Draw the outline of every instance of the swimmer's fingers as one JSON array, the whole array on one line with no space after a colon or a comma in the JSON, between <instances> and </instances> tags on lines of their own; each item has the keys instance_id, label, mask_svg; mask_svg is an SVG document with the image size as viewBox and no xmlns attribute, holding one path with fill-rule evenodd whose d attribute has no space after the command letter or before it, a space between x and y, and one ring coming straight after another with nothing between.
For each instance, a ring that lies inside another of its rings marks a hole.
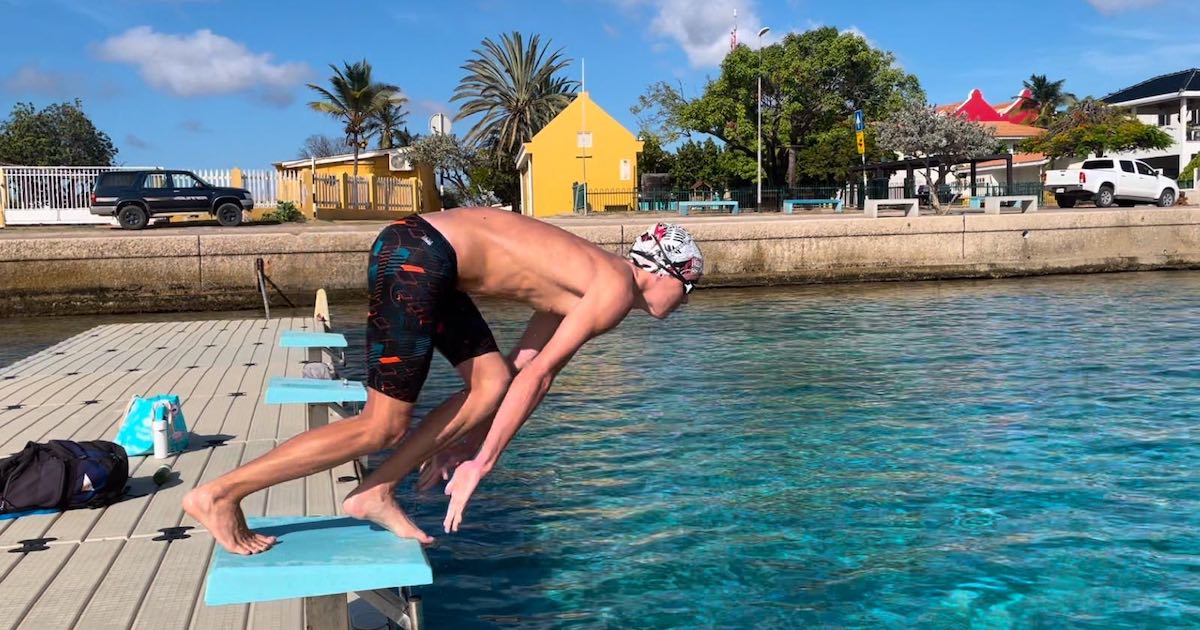
<instances>
[{"instance_id":1,"label":"swimmer's fingers","mask_svg":"<svg viewBox=\"0 0 1200 630\"><path fill-rule=\"evenodd\" d=\"M460 525L465 508L480 480L481 474L480 466L474 462L467 462L460 465L456 470L445 491L451 498L443 525L446 533L457 532Z\"/></svg>"}]
</instances>

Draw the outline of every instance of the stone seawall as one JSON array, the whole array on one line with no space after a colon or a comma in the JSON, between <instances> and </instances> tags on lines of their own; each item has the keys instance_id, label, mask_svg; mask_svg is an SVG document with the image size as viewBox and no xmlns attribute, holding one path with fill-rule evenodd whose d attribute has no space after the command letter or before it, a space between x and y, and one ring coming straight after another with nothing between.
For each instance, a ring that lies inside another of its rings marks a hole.
<instances>
[{"instance_id":1,"label":"stone seawall","mask_svg":"<svg viewBox=\"0 0 1200 630\"><path fill-rule=\"evenodd\" d=\"M980 277L1166 269L1200 268L1200 208L1136 209L871 219L764 216L671 219L688 226L706 253L707 272L703 287ZM255 258L264 258L269 276L294 302L309 303L315 290L324 286L336 299L365 298L367 251L380 226L253 226L229 231L208 229L47 233L6 232L0 240L0 317L18 315L171 311L261 307L254 271ZM564 219L555 223L612 251L624 252L629 240L653 219Z\"/></svg>"}]
</instances>

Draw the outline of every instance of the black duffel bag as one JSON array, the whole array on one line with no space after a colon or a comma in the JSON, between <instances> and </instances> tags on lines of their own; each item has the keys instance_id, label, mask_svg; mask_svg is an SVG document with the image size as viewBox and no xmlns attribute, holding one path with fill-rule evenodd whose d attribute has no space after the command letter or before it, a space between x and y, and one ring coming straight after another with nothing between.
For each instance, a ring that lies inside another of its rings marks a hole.
<instances>
[{"instance_id":1,"label":"black duffel bag","mask_svg":"<svg viewBox=\"0 0 1200 630\"><path fill-rule=\"evenodd\" d=\"M69 509L82 507L95 508L114 503L125 494L129 477L128 457L123 447L112 442L100 440L90 441L52 440L46 443L28 442L23 450L0 461L0 514L37 509Z\"/></svg>"}]
</instances>

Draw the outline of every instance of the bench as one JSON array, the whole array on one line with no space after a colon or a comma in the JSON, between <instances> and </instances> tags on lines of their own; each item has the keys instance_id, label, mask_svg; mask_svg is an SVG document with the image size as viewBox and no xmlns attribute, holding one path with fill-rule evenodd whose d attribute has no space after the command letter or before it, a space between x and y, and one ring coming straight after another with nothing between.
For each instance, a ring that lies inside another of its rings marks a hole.
<instances>
[{"instance_id":1,"label":"bench","mask_svg":"<svg viewBox=\"0 0 1200 630\"><path fill-rule=\"evenodd\" d=\"M1011 204L1012 207L1019 207L1022 214L1023 213L1037 212L1039 208L1038 197L1030 195L1031 196L992 196L983 198L984 214L1000 214L1002 207L1006 204Z\"/></svg>"},{"instance_id":2,"label":"bench","mask_svg":"<svg viewBox=\"0 0 1200 630\"><path fill-rule=\"evenodd\" d=\"M421 600L410 592L410 587L432 584L432 570L423 548L416 540L400 538L370 523L347 517L267 517L247 519L249 526L257 532L277 537L277 544L266 552L247 556L231 554L216 546L207 577L204 598L206 606L217 606L303 598L308 628L316 630L348 630L349 624L346 594L353 592L401 627L417 630L421 627Z\"/></svg>"},{"instance_id":3,"label":"bench","mask_svg":"<svg viewBox=\"0 0 1200 630\"><path fill-rule=\"evenodd\" d=\"M833 205L835 212L843 212L843 200L839 199L792 199L783 201L782 207L785 214L793 214L794 206L816 206Z\"/></svg>"},{"instance_id":4,"label":"bench","mask_svg":"<svg viewBox=\"0 0 1200 630\"><path fill-rule=\"evenodd\" d=\"M731 208L731 214L740 214L740 209L737 201L714 200L699 200L697 201L682 201L678 203L679 215L688 216L690 208L725 207Z\"/></svg>"},{"instance_id":5,"label":"bench","mask_svg":"<svg viewBox=\"0 0 1200 630\"><path fill-rule=\"evenodd\" d=\"M869 199L865 200L864 211L865 216L871 218L877 218L879 207L900 207L905 208L905 217L917 217L919 214L919 200L915 198L900 198L898 199Z\"/></svg>"}]
</instances>

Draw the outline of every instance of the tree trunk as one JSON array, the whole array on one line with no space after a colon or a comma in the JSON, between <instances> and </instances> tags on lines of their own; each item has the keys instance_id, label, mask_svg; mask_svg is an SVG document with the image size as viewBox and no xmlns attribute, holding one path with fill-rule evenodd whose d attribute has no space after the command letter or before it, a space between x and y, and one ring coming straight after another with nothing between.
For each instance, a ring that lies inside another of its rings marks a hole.
<instances>
[{"instance_id":1,"label":"tree trunk","mask_svg":"<svg viewBox=\"0 0 1200 630\"><path fill-rule=\"evenodd\" d=\"M790 147L788 149L788 159L786 176L786 180L788 188L795 188L797 179L796 168L796 153L794 148Z\"/></svg>"},{"instance_id":2,"label":"tree trunk","mask_svg":"<svg viewBox=\"0 0 1200 630\"><path fill-rule=\"evenodd\" d=\"M352 208L357 208L358 204L357 201L358 189L357 180L358 176L359 142L356 135L353 141L353 165L352 170L351 193L350 197Z\"/></svg>"},{"instance_id":3,"label":"tree trunk","mask_svg":"<svg viewBox=\"0 0 1200 630\"><path fill-rule=\"evenodd\" d=\"M937 193L937 189L940 182L936 182L933 180L932 167L927 165L925 169L925 176L926 184L929 188L930 202L931 206L937 214L941 214L940 204Z\"/></svg>"}]
</instances>

